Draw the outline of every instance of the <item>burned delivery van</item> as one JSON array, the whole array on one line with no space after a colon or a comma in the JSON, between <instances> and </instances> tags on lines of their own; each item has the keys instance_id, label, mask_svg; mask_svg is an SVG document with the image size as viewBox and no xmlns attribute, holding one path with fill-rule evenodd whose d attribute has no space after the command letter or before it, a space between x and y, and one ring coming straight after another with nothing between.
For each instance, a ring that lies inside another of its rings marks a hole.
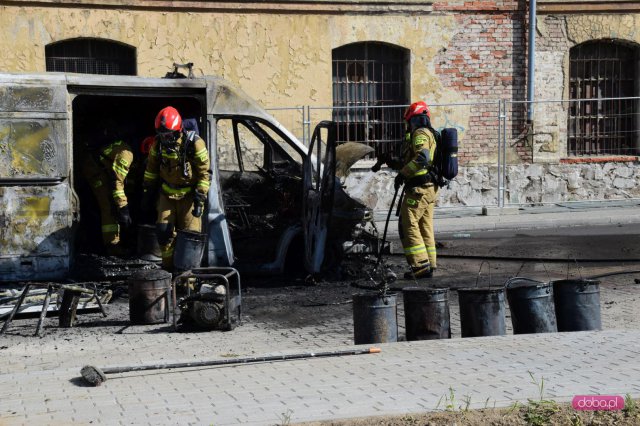
<instances>
[{"instance_id":1,"label":"burned delivery van","mask_svg":"<svg viewBox=\"0 0 640 426\"><path fill-rule=\"evenodd\" d=\"M202 266L233 266L246 273L278 274L289 265L303 265L308 273L317 273L331 260L339 259L345 247L352 247L354 238L375 237L371 210L347 195L336 179L335 124L329 121L318 124L307 147L241 90L219 78L172 79L48 73L39 75L0 74L0 280L51 280L65 278L70 272L78 255L85 253L102 253L100 207L92 195L90 181L83 172L86 165L85 152L106 136L129 144L134 155L124 188L129 202L133 224L120 237L124 256L136 256L140 249L135 230L152 226L155 220L144 216L140 205L142 181L145 167L144 141L155 135L154 120L158 111L167 106L174 106L190 126L206 142L210 158L212 179L202 223L206 239Z\"/></svg>"}]
</instances>

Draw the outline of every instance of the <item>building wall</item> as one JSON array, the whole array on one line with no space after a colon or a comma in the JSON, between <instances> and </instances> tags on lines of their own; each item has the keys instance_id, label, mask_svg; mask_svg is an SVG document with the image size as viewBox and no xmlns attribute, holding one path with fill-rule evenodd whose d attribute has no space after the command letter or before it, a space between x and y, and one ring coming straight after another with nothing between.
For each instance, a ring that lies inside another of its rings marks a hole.
<instances>
[{"instance_id":1,"label":"building wall","mask_svg":"<svg viewBox=\"0 0 640 426\"><path fill-rule=\"evenodd\" d=\"M267 107L306 105L328 107L332 105L331 53L334 48L358 41L380 41L410 49L411 99L425 99L429 104L453 104L523 96L525 79L522 19L525 1L436 2L431 10L424 1L420 12L404 13L368 12L354 2L351 13L239 13L235 11L203 11L115 9L101 9L78 6L70 7L0 6L0 38L5 55L0 58L0 70L14 72L45 72L45 46L50 43L75 37L94 37L118 41L136 47L138 74L142 76L164 76L174 62L194 62L196 75L220 75L236 83ZM493 162L496 156L497 132L497 111L485 116L483 107L434 107L434 125L457 126L466 142L461 151L461 162ZM319 112L314 121L330 118L328 109Z\"/></svg>"},{"instance_id":2,"label":"building wall","mask_svg":"<svg viewBox=\"0 0 640 426\"><path fill-rule=\"evenodd\" d=\"M118 41L136 47L139 76L163 76L174 63L194 62L196 75L220 75L237 84L267 107L319 106L328 108L317 112L313 121L329 118L332 103L331 50L356 41L380 41L410 49L411 98L433 104L433 122L436 127L457 127L460 134L461 175L450 189L443 191L443 204L479 205L496 203L499 126L497 99L512 101L507 110L506 153L510 188L519 188L521 194L507 196L514 202L558 201L592 196L569 190L574 184L561 185L547 196L535 190L539 170L529 163L544 165L541 179L550 182L561 172L565 181L576 175L591 185L610 172L608 198L637 196L627 179L618 187L614 186L620 169L615 162L589 165L559 164L566 156L566 111L559 103L536 107L535 128L528 128L524 103L526 99L528 0L516 0L368 2L352 1L301 3L286 1L279 3L243 3L185 2L196 6L186 9L173 7L181 2L156 1L120 2L120 7L95 8L86 0L67 1L15 2L0 2L0 72L44 72L46 44L75 37L96 37ZM537 22L535 96L537 100L566 98L569 47L591 39L614 38L640 44L640 8L624 1L584 2L588 7L562 0L539 0L540 9ZM365 170L350 177L364 192L383 190L374 205L386 206L392 193L384 173L373 178ZM629 178L638 186L637 161L625 159L624 167L634 169ZM114 2L94 0L93 4Z\"/></svg>"},{"instance_id":3,"label":"building wall","mask_svg":"<svg viewBox=\"0 0 640 426\"><path fill-rule=\"evenodd\" d=\"M640 46L640 34L637 30L640 25L640 14L576 14L572 15L540 15L537 24L538 39L536 45L536 86L535 95L536 99L547 100L568 99L569 50L573 47L590 40L613 39ZM567 103L556 103L536 105L536 126L532 149L534 162L555 163L567 157ZM640 70L636 66L638 76L640 79ZM636 90L635 97L640 95Z\"/></svg>"}]
</instances>

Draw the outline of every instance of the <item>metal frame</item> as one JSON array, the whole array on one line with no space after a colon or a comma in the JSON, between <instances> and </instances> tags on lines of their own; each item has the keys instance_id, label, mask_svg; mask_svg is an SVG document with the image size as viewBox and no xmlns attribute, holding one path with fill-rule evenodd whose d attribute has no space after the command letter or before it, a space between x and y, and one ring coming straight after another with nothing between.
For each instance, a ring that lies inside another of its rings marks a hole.
<instances>
[{"instance_id":1,"label":"metal frame","mask_svg":"<svg viewBox=\"0 0 640 426\"><path fill-rule=\"evenodd\" d=\"M527 113L534 108L539 116L544 113L544 104L558 104L564 110L568 110L568 104L589 101L594 99L550 99L531 101L515 101L504 99L482 102L471 102L431 104L432 111L436 108L447 108L461 106L467 106L472 107L484 105L496 105L495 122L497 123L495 136L496 144L495 148L497 171L495 176L496 180L496 200L493 206L502 207L509 205L523 205L532 203L508 203L506 197L508 189L507 178L508 169L507 158L507 146L519 137L508 132L515 131L514 125L521 121L524 126L529 126L524 137L536 137L536 126L540 125L541 120L527 123ZM310 135L310 127L322 119L330 117L331 113L336 107L308 106L302 106L302 126L306 129L305 134ZM635 102L640 107L640 97L617 97L615 98L600 98L599 101L619 102ZM634 123L637 143L636 149L640 149L640 110L635 113ZM481 205L465 205L464 207L479 207L492 206L485 203ZM379 106L374 108L407 107L404 105L395 105L393 106ZM522 108L521 114L514 115L514 110ZM557 202L550 203L541 202L537 204L557 204ZM309 141L304 139L304 144L308 146ZM590 159L597 156L589 154ZM606 201L600 199L588 201ZM561 203L569 203L574 201L564 201ZM455 206L440 207L444 209ZM532 163L536 162L532 156Z\"/></svg>"}]
</instances>

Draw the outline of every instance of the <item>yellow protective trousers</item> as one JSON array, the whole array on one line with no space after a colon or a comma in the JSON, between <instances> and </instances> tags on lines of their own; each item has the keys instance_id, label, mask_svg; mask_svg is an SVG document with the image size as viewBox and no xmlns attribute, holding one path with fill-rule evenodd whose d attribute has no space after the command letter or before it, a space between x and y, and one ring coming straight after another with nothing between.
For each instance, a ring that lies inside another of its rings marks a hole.
<instances>
[{"instance_id":1,"label":"yellow protective trousers","mask_svg":"<svg viewBox=\"0 0 640 426\"><path fill-rule=\"evenodd\" d=\"M89 184L96 200L100 211L102 238L107 254L111 254L112 248L119 243L120 239L119 226L114 214L114 210L112 190L109 184L109 177L90 157L83 162L83 173Z\"/></svg>"},{"instance_id":2,"label":"yellow protective trousers","mask_svg":"<svg viewBox=\"0 0 640 426\"><path fill-rule=\"evenodd\" d=\"M171 199L161 191L158 198L157 213L158 211L157 224L168 224L172 230L170 235L166 243L160 245L162 260L162 265L165 270L173 270L173 256L175 244L176 231L181 230L185 230L197 232L201 232L202 228L202 218L193 216L192 211L194 207L193 202L193 191L180 199Z\"/></svg>"},{"instance_id":3,"label":"yellow protective trousers","mask_svg":"<svg viewBox=\"0 0 640 426\"><path fill-rule=\"evenodd\" d=\"M434 209L437 196L437 189L432 183L406 190L402 200L400 222L400 235L403 248L408 264L415 270L430 264L431 268L436 268L436 251L433 221Z\"/></svg>"}]
</instances>

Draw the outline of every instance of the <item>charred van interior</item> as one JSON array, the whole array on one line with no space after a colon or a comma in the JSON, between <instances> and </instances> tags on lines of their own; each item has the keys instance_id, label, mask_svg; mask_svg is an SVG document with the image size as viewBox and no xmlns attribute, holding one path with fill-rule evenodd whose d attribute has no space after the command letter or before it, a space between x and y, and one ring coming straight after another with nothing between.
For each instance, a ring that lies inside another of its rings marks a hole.
<instances>
[{"instance_id":1,"label":"charred van interior","mask_svg":"<svg viewBox=\"0 0 640 426\"><path fill-rule=\"evenodd\" d=\"M252 117L233 117L219 119L216 126L218 178L220 186L235 257L235 266L245 273L281 272L285 262L302 270L303 245L300 224L302 213L302 158L304 153L290 145L284 136L270 125ZM125 189L134 225L120 233L122 251L117 257L129 258L137 255L138 225L155 223L155 216L144 218L140 204L146 156L140 151L141 142L147 137L155 135L154 120L158 111L169 104L176 107L184 117L196 119L200 136L205 137L204 112L198 97L174 97L80 94L73 100L73 128L74 188L78 201L74 248L77 254L106 255L101 233L100 209L91 188L91 183L83 173L83 163L95 148L110 140L122 140L130 146L135 156L127 178Z\"/></svg>"},{"instance_id":2,"label":"charred van interior","mask_svg":"<svg viewBox=\"0 0 640 426\"><path fill-rule=\"evenodd\" d=\"M305 147L292 142L284 132L271 122L251 114L217 114L214 121L207 122L207 100L205 90L156 90L141 88L134 90L82 87L72 92L72 105L74 220L71 264L77 263L78 255L128 259L140 259L141 224L147 235L152 234L156 218L153 212L145 217L141 208L142 186L147 157L141 150L141 144L147 138L155 135L154 123L157 112L170 104L180 112L185 122L191 121L210 149L216 148L212 156L213 188L219 188L208 195L222 201L226 224L232 244L233 266L244 274L305 273L303 164L308 154ZM110 253L105 250L99 203L93 193L92 182L83 169L88 156L95 155L97 147L116 140L123 140L135 154L126 179L125 190L133 223L128 229L120 229L119 251ZM326 248L326 264L340 260L343 244L347 241L370 235L370 243L376 240L376 232L369 234L362 227L372 219L370 210L347 195L337 180ZM202 266L210 266L205 255Z\"/></svg>"},{"instance_id":3,"label":"charred van interior","mask_svg":"<svg viewBox=\"0 0 640 426\"><path fill-rule=\"evenodd\" d=\"M102 243L100 211L96 198L92 193L91 185L96 183L88 179L83 165L89 155L95 155L98 148L103 144L121 140L128 144L134 154L134 159L127 176L125 191L128 201L133 223L129 229L121 231L121 257L130 257L136 253L136 225L147 223L151 224L155 222L155 217L143 217L140 208L143 175L146 164L146 155L141 152L141 144L146 137L155 135L154 120L157 113L167 105L175 106L185 117L194 119L200 134L207 130L203 126L204 111L200 100L195 97L153 97L80 94L73 100L73 152L74 188L77 198L77 229L75 243L76 253L106 254Z\"/></svg>"},{"instance_id":4,"label":"charred van interior","mask_svg":"<svg viewBox=\"0 0 640 426\"><path fill-rule=\"evenodd\" d=\"M302 213L302 153L292 149L280 135L267 125L253 118L241 117L218 120L218 149L221 185L229 229L233 240L235 254L241 269L251 272L252 265L267 264L277 260L279 247L286 248L289 244L300 245L294 252L302 249L301 242L298 237L291 236L295 241L287 241L287 230L299 224Z\"/></svg>"},{"instance_id":5,"label":"charred van interior","mask_svg":"<svg viewBox=\"0 0 640 426\"><path fill-rule=\"evenodd\" d=\"M102 279L125 278L139 268L154 268L161 255L155 232L156 213L151 209L143 215L141 203L146 156L140 149L155 140L154 122L159 111L170 105L179 111L186 129L196 130L206 142L211 160L212 181L203 218L205 236L197 236L205 243L202 267L234 266L241 274L274 275L287 271L287 265L292 265L296 273L319 274L325 264L335 263L346 247L354 254L377 248L377 232L366 228L373 223L371 210L347 194L337 179L337 163L348 169L359 157L351 154L348 161L335 161L338 156L333 121L318 122L306 141L301 141L281 125L253 99L233 84L214 76L184 80L66 74L20 76L0 74L0 87L7 87L8 100L0 108L8 113L10 150L4 152L5 166L0 172L13 183L1 196L18 201L7 204L5 243L7 254L0 262L10 279ZM111 188L113 177L127 174L124 188ZM93 273L92 268L113 271L118 275ZM118 222L125 224L126 229L119 229Z\"/></svg>"}]
</instances>

